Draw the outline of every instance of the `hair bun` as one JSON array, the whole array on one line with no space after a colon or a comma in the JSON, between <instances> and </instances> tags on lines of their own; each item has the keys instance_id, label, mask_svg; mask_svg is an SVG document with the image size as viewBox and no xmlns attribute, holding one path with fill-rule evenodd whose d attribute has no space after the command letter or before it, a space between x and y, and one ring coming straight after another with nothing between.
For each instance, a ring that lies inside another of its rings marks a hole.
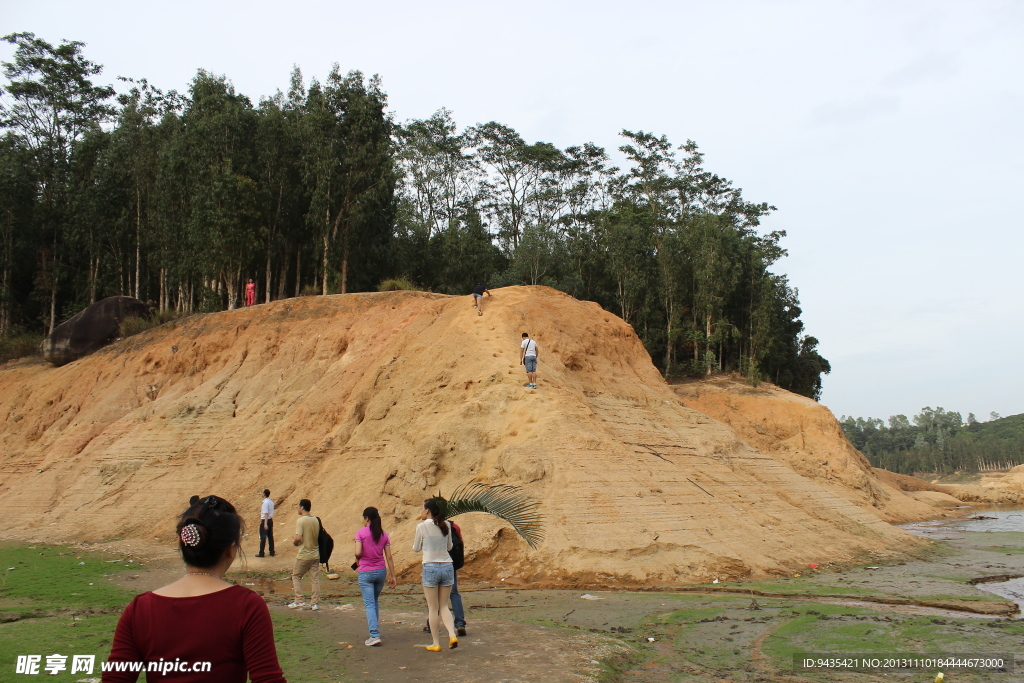
<instances>
[{"instance_id":1,"label":"hair bun","mask_svg":"<svg viewBox=\"0 0 1024 683\"><path fill-rule=\"evenodd\" d=\"M192 548L199 547L205 542L207 535L205 528L196 522L190 522L182 527L179 534L180 539L183 544Z\"/></svg>"}]
</instances>

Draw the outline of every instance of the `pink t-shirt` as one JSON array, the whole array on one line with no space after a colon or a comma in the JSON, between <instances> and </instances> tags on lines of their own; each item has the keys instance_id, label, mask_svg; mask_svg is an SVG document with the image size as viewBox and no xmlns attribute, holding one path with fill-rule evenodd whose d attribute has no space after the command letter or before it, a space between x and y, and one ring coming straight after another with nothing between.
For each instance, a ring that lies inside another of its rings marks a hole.
<instances>
[{"instance_id":1,"label":"pink t-shirt","mask_svg":"<svg viewBox=\"0 0 1024 683\"><path fill-rule=\"evenodd\" d=\"M363 572L387 568L384 556L384 547L391 544L387 533L383 531L379 541L375 542L370 528L366 526L358 530L354 540L362 543L362 554L359 560L358 571Z\"/></svg>"}]
</instances>

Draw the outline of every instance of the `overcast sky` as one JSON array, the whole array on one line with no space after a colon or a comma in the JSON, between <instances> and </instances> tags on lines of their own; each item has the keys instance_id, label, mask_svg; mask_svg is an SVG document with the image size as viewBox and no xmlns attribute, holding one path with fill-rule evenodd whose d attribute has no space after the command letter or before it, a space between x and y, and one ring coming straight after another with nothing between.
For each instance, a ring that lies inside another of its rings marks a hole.
<instances>
[{"instance_id":1,"label":"overcast sky","mask_svg":"<svg viewBox=\"0 0 1024 683\"><path fill-rule=\"evenodd\" d=\"M322 79L332 64L381 76L396 119L422 118L446 106L461 126L496 120L516 128L528 142L545 140L561 147L591 141L614 150L621 128L664 134L677 145L693 138L705 154L706 168L733 180L750 201L767 201L780 209L763 226L787 231L788 258L776 265L799 288L805 325L833 366L821 400L837 414L886 417L936 405L986 419L991 410L1006 415L1024 412L1022 248L1024 1L934 0L869 2L814 0L623 2L323 2L61 2L0 0L0 31L29 31L51 42L83 40L87 57L105 66L101 82L120 76L145 77L159 88L185 90L199 67L226 76L255 101L286 87L293 64ZM10 45L2 45L0 57L10 59Z\"/></svg>"}]
</instances>

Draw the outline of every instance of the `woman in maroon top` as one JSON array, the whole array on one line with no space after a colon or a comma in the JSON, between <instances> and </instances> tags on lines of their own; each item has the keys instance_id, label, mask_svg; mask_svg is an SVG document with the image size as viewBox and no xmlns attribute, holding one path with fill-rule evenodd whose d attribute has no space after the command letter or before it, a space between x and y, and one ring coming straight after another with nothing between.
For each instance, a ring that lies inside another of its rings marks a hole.
<instances>
[{"instance_id":1,"label":"woman in maroon top","mask_svg":"<svg viewBox=\"0 0 1024 683\"><path fill-rule=\"evenodd\" d=\"M147 681L172 680L179 683L287 683L277 659L270 613L262 597L246 588L225 583L223 577L240 550L243 522L230 503L216 496L208 496L184 512L177 525L179 548L185 563L185 576L166 586L137 596L125 609L115 631L109 663L125 663L123 671L103 671L102 682L136 682L140 670L146 670ZM141 663L142 667L132 671L128 663Z\"/></svg>"}]
</instances>

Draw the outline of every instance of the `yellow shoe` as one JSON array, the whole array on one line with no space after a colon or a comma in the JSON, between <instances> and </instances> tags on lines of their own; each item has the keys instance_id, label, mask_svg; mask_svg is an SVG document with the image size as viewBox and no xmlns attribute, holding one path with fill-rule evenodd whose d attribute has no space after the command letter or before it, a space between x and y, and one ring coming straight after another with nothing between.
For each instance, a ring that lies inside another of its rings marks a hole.
<instances>
[{"instance_id":1,"label":"yellow shoe","mask_svg":"<svg viewBox=\"0 0 1024 683\"><path fill-rule=\"evenodd\" d=\"M426 650L434 652L438 652L442 651L440 645L433 645L429 646L426 646Z\"/></svg>"},{"instance_id":2,"label":"yellow shoe","mask_svg":"<svg viewBox=\"0 0 1024 683\"><path fill-rule=\"evenodd\" d=\"M449 643L449 649L454 649L458 647L458 638L456 637L451 637Z\"/></svg>"}]
</instances>

